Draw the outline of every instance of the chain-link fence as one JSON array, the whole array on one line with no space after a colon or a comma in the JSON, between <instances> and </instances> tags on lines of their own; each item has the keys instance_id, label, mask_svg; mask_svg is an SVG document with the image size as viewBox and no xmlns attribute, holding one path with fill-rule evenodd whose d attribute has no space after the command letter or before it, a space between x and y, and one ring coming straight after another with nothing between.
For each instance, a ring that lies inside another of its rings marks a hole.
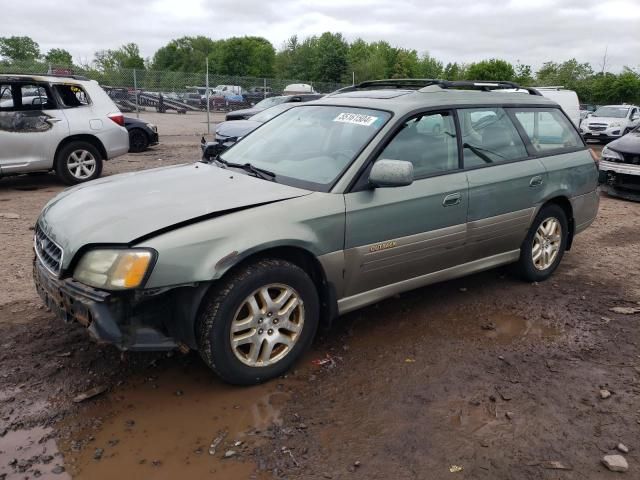
<instances>
[{"instance_id":1,"label":"chain-link fence","mask_svg":"<svg viewBox=\"0 0 640 480\"><path fill-rule=\"evenodd\" d=\"M266 98L283 94L322 93L329 93L346 85L329 82L314 82L297 79L286 79L232 76L212 73L194 73L170 71L159 71L143 69L118 69L100 70L87 68L53 65L43 62L0 62L0 73L63 74L82 75L99 82L123 112L157 111L163 113L169 111L180 113L203 111L229 111L250 107Z\"/></svg>"}]
</instances>

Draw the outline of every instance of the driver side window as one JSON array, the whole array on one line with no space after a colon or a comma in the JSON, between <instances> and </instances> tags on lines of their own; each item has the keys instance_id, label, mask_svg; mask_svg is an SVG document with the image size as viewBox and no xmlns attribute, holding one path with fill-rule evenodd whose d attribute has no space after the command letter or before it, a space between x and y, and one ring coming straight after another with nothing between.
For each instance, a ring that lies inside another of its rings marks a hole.
<instances>
[{"instance_id":1,"label":"driver side window","mask_svg":"<svg viewBox=\"0 0 640 480\"><path fill-rule=\"evenodd\" d=\"M378 157L380 159L386 159L410 161L414 168L414 178L418 179L423 177L458 169L459 167L457 138L454 119L450 112L427 113L410 119L404 123L399 131Z\"/></svg>"}]
</instances>

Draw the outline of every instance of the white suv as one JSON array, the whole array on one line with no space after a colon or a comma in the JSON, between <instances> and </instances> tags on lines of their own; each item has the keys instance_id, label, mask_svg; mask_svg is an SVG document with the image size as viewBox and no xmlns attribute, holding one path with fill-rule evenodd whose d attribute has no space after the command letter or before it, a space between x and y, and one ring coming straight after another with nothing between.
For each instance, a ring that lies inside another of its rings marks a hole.
<instances>
[{"instance_id":1,"label":"white suv","mask_svg":"<svg viewBox=\"0 0 640 480\"><path fill-rule=\"evenodd\" d=\"M125 128L123 115L97 82L79 76L24 75L2 74L0 79L0 176L54 170L61 180L68 184L76 184L100 177L103 161L127 153L129 146L128 134Z\"/></svg>"},{"instance_id":2,"label":"white suv","mask_svg":"<svg viewBox=\"0 0 640 480\"><path fill-rule=\"evenodd\" d=\"M581 132L586 139L593 139L610 140L618 138L628 133L640 124L640 107L632 105L608 105L599 107L595 112L583 120L580 126Z\"/></svg>"}]
</instances>

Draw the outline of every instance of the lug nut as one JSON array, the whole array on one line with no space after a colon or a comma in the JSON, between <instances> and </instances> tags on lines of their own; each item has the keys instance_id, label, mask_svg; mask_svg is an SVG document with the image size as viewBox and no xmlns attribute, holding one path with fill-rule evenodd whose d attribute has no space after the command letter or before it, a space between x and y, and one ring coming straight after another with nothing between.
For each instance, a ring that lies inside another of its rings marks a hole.
<instances>
[{"instance_id":1,"label":"lug nut","mask_svg":"<svg viewBox=\"0 0 640 480\"><path fill-rule=\"evenodd\" d=\"M258 332L258 334L261 334L259 335L263 334L264 330L263 332L263 329L259 329Z\"/></svg>"},{"instance_id":2,"label":"lug nut","mask_svg":"<svg viewBox=\"0 0 640 480\"><path fill-rule=\"evenodd\" d=\"M279 320L276 318L273 320L273 324L277 324Z\"/></svg>"},{"instance_id":3,"label":"lug nut","mask_svg":"<svg viewBox=\"0 0 640 480\"><path fill-rule=\"evenodd\" d=\"M259 324L263 323L263 319L261 317L258 321Z\"/></svg>"},{"instance_id":4,"label":"lug nut","mask_svg":"<svg viewBox=\"0 0 640 480\"><path fill-rule=\"evenodd\" d=\"M272 314L270 311L268 314L268 317L271 317L272 315Z\"/></svg>"},{"instance_id":5,"label":"lug nut","mask_svg":"<svg viewBox=\"0 0 640 480\"><path fill-rule=\"evenodd\" d=\"M273 333L273 330L271 329L269 329L267 333L270 335L274 334Z\"/></svg>"}]
</instances>

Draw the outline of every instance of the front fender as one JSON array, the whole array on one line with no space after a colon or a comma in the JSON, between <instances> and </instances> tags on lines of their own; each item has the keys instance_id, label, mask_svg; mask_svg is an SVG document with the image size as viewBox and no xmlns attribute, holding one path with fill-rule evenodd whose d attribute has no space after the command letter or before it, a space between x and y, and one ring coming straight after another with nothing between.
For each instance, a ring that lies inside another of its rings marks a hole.
<instances>
[{"instance_id":1,"label":"front fender","mask_svg":"<svg viewBox=\"0 0 640 480\"><path fill-rule=\"evenodd\" d=\"M324 254L342 250L344 244L345 208L343 195L317 192L313 194L244 210L176 229L144 241L137 246L154 248L158 253L158 260L144 288L157 288L189 283L209 281L219 279L232 267L253 254L268 249L287 246L301 248L318 257Z\"/></svg>"}]
</instances>

